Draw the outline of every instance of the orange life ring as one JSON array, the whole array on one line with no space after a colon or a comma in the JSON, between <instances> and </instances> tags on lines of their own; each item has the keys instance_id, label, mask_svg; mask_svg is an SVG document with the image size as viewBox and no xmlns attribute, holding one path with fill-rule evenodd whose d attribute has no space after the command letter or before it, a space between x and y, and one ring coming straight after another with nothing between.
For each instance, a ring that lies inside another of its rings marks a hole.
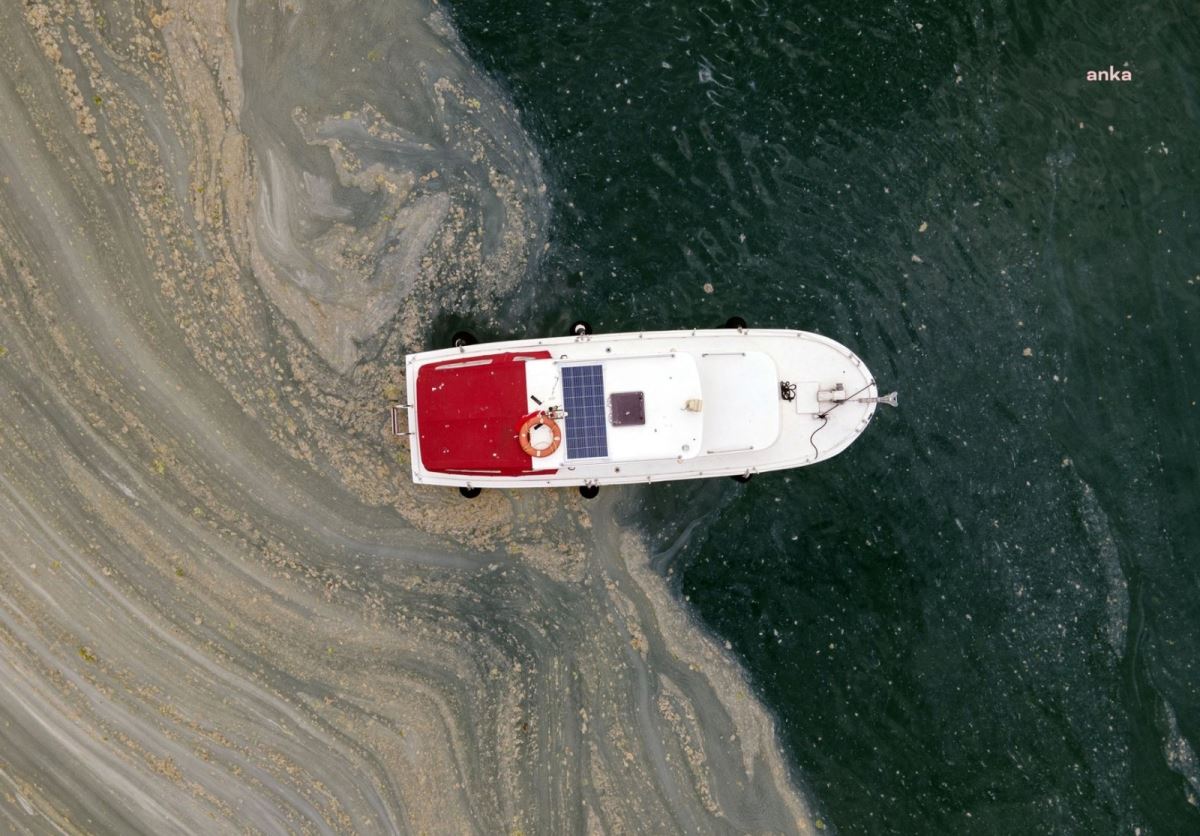
<instances>
[{"instance_id":1,"label":"orange life ring","mask_svg":"<svg viewBox=\"0 0 1200 836\"><path fill-rule=\"evenodd\" d=\"M555 420L542 412L537 412L527 417L521 426L518 435L518 440L523 451L530 456L536 458L541 458L549 456L556 452L561 443L562 437L560 429ZM547 446L539 448L535 447L531 440L532 431L543 424L551 430L552 440Z\"/></svg>"}]
</instances>

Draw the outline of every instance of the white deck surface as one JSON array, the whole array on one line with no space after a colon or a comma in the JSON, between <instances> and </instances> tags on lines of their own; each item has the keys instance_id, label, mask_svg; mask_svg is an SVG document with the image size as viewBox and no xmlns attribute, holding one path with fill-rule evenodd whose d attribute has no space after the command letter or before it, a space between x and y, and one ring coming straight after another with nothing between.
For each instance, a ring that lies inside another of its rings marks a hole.
<instances>
[{"instance_id":1,"label":"white deck surface","mask_svg":"<svg viewBox=\"0 0 1200 836\"><path fill-rule=\"evenodd\" d=\"M645 425L638 426L608 426L609 461L624 462L638 460L691 459L700 453L704 421L701 414L685 411L686 400L702 397L701 383L695 359L690 354L670 353L657 356L607 359L603 362L606 396L621 392L645 392Z\"/></svg>"},{"instance_id":2,"label":"white deck surface","mask_svg":"<svg viewBox=\"0 0 1200 836\"><path fill-rule=\"evenodd\" d=\"M778 406L780 398L779 377L775 362L767 353L755 351L747 352L705 352L698 357L703 393L704 448L706 454L745 452L764 449L775 443L780 433L780 413Z\"/></svg>"}]
</instances>

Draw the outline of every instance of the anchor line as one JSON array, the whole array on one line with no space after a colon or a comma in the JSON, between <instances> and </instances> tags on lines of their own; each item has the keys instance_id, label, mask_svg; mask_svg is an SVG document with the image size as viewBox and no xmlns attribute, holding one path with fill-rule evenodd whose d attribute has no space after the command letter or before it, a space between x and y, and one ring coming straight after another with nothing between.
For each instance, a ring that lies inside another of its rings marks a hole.
<instances>
[{"instance_id":1,"label":"anchor line","mask_svg":"<svg viewBox=\"0 0 1200 836\"><path fill-rule=\"evenodd\" d=\"M831 412L839 406L848 401L852 400L864 391L874 385L874 381L870 381L856 392L852 395L839 401L836 401L832 407L824 412L818 414L818 417L825 418Z\"/></svg>"},{"instance_id":2,"label":"anchor line","mask_svg":"<svg viewBox=\"0 0 1200 836\"><path fill-rule=\"evenodd\" d=\"M816 434L828 424L828 414L847 401L852 400L875 383L873 379L852 395L842 400L836 402L829 409L816 415L822 420L822 424L813 430L810 436L810 444L814 451L814 460L819 457L819 452L814 440Z\"/></svg>"}]
</instances>

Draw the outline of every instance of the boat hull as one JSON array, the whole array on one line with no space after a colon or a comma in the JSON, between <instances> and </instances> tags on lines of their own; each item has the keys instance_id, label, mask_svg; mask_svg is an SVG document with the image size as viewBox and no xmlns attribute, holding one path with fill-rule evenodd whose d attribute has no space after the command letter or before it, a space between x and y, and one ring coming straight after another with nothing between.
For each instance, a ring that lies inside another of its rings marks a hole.
<instances>
[{"instance_id":1,"label":"boat hull","mask_svg":"<svg viewBox=\"0 0 1200 836\"><path fill-rule=\"evenodd\" d=\"M867 428L876 410L877 386L865 364L844 345L811 332L771 329L713 329L590 335L478 344L410 355L406 358L407 414L413 481L419 484L509 488L627 484L754 474L811 465L841 453ZM603 367L604 392L644 393L646 415L637 427L620 426L609 407L597 440L582 432L586 411L578 401L565 411L567 445L544 458L523 459L515 438L521 421L552 403L562 409L563 381L576 376L566 370Z\"/></svg>"}]
</instances>

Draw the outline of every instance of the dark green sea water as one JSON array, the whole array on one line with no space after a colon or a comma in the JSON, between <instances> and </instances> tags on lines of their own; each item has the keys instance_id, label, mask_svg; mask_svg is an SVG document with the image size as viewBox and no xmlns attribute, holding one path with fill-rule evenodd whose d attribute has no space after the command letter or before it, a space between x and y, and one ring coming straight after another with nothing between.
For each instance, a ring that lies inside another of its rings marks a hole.
<instances>
[{"instance_id":1,"label":"dark green sea water","mask_svg":"<svg viewBox=\"0 0 1200 836\"><path fill-rule=\"evenodd\" d=\"M1200 8L1193 3L844 3L456 0L452 11L472 51L514 95L543 160L555 210L550 250L496 337L560 332L577 315L606 330L716 325L738 313L755 325L812 329L848 344L901 399L841 458L813 468L734 482L667 485L629 494L628 518L654 535L658 561L709 628L730 642L778 719L798 776L827 821L842 833L1200 833L1200 800L1200 437ZM1114 64L1133 73L1129 83L1085 83L1085 72Z\"/></svg>"}]
</instances>

